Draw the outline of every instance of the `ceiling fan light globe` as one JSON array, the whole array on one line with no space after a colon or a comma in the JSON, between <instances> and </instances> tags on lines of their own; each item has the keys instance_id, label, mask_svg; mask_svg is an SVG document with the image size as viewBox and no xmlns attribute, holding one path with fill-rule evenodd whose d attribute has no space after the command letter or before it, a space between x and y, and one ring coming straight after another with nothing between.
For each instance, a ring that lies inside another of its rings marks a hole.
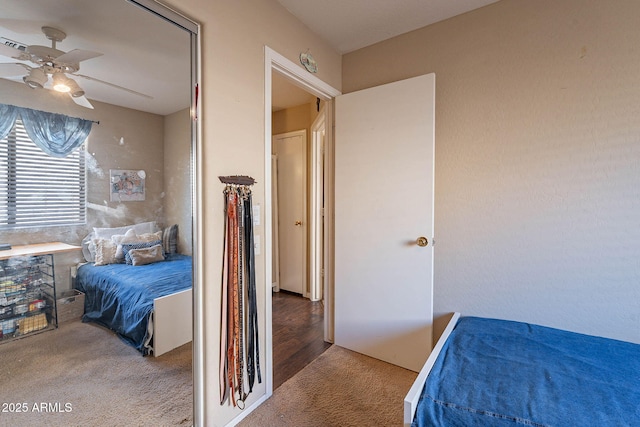
<instances>
[{"instance_id":1,"label":"ceiling fan light globe","mask_svg":"<svg viewBox=\"0 0 640 427\"><path fill-rule=\"evenodd\" d=\"M47 76L42 69L38 68L33 68L35 69L31 69L28 75L23 77L23 81L32 89L42 88L49 78Z\"/></svg>"},{"instance_id":2,"label":"ceiling fan light globe","mask_svg":"<svg viewBox=\"0 0 640 427\"><path fill-rule=\"evenodd\" d=\"M57 84L59 85L54 85L54 90L55 90L62 93L66 93L70 91L70 88L64 84Z\"/></svg>"},{"instance_id":3,"label":"ceiling fan light globe","mask_svg":"<svg viewBox=\"0 0 640 427\"><path fill-rule=\"evenodd\" d=\"M68 78L67 80L67 84L69 88L69 92L72 97L76 98L81 97L85 95L85 91L79 86L75 80Z\"/></svg>"},{"instance_id":4,"label":"ceiling fan light globe","mask_svg":"<svg viewBox=\"0 0 640 427\"><path fill-rule=\"evenodd\" d=\"M69 79L62 73L55 73L53 76L53 88L54 90L62 93L66 93L70 92L71 88L69 83Z\"/></svg>"},{"instance_id":5,"label":"ceiling fan light globe","mask_svg":"<svg viewBox=\"0 0 640 427\"><path fill-rule=\"evenodd\" d=\"M42 85L41 85L37 82L30 80L28 80L28 76L25 76L23 79L25 83L29 88L34 89L42 88Z\"/></svg>"}]
</instances>

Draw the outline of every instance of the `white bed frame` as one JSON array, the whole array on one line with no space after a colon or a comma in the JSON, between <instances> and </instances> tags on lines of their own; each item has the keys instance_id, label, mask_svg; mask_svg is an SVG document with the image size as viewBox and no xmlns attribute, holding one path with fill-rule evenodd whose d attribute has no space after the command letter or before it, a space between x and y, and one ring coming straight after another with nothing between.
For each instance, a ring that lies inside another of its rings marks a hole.
<instances>
[{"instance_id":1,"label":"white bed frame","mask_svg":"<svg viewBox=\"0 0 640 427\"><path fill-rule=\"evenodd\" d=\"M149 326L153 331L153 356L157 357L175 348L192 341L193 322L192 313L193 302L192 295L192 288L179 292L161 297L154 300L154 309L151 317Z\"/></svg>"},{"instance_id":2,"label":"white bed frame","mask_svg":"<svg viewBox=\"0 0 640 427\"><path fill-rule=\"evenodd\" d=\"M460 317L460 313L454 312L444 331L434 347L428 358L422 368L404 400L404 427L410 426L414 418L418 402L428 376L432 368L444 345Z\"/></svg>"}]
</instances>

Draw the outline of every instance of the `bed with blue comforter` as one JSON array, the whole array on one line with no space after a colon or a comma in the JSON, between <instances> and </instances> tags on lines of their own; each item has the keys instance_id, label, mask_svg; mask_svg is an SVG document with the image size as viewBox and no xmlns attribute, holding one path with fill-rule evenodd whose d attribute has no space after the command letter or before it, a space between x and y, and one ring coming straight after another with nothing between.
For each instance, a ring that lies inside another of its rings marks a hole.
<instances>
[{"instance_id":1,"label":"bed with blue comforter","mask_svg":"<svg viewBox=\"0 0 640 427\"><path fill-rule=\"evenodd\" d=\"M640 345L518 322L474 317L461 317L444 344L427 378L419 400L412 426L586 426L640 426Z\"/></svg>"},{"instance_id":2,"label":"bed with blue comforter","mask_svg":"<svg viewBox=\"0 0 640 427\"><path fill-rule=\"evenodd\" d=\"M154 306L154 299L181 291L192 287L192 260L190 256L178 254L171 254L163 261L145 265L134 266L125 264L115 264L95 266L92 262L79 267L77 274L76 288L85 293L85 312L82 318L83 322L94 322L110 329L115 332L126 342L138 349L143 355L147 355L152 347L151 342L152 337L149 322Z\"/></svg>"}]
</instances>

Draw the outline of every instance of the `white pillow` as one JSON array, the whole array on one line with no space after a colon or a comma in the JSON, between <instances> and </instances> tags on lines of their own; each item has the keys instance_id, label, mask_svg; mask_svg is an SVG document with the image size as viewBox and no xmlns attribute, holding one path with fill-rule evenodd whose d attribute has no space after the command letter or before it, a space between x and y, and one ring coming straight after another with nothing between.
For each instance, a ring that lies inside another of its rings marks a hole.
<instances>
[{"instance_id":1,"label":"white pillow","mask_svg":"<svg viewBox=\"0 0 640 427\"><path fill-rule=\"evenodd\" d=\"M95 246L95 265L99 266L117 263L116 256L116 246L110 239L96 238L92 240Z\"/></svg>"},{"instance_id":2,"label":"white pillow","mask_svg":"<svg viewBox=\"0 0 640 427\"><path fill-rule=\"evenodd\" d=\"M82 239L81 245L84 258L88 262L95 262L95 245L93 239L95 236L93 231L86 236Z\"/></svg>"},{"instance_id":3,"label":"white pillow","mask_svg":"<svg viewBox=\"0 0 640 427\"><path fill-rule=\"evenodd\" d=\"M132 228L122 234L113 235L109 238L117 247L115 254L116 259L120 262L124 262L124 255L122 249L122 244L129 243L133 243L137 242L138 237L134 229Z\"/></svg>"},{"instance_id":4,"label":"white pillow","mask_svg":"<svg viewBox=\"0 0 640 427\"><path fill-rule=\"evenodd\" d=\"M124 235L127 231L131 229L135 230L136 234L153 233L158 229L157 225L155 221L140 223L121 227L111 228L100 228L94 227L94 237L99 238L110 238L115 235Z\"/></svg>"}]
</instances>

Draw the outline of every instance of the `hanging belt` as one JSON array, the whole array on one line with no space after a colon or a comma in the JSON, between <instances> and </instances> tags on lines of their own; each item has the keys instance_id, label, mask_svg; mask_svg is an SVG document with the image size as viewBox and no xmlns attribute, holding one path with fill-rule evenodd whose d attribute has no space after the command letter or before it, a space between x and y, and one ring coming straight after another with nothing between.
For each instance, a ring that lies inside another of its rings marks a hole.
<instances>
[{"instance_id":1,"label":"hanging belt","mask_svg":"<svg viewBox=\"0 0 640 427\"><path fill-rule=\"evenodd\" d=\"M229 252L228 241L229 223L227 214L229 201L228 186L224 193L224 215L225 213L224 230L223 261L222 284L222 299L221 322L220 365L219 370L220 392L220 403L222 404L226 401L228 397L227 393L229 389L228 378L227 338L228 336L227 328L228 306L228 250Z\"/></svg>"},{"instance_id":2,"label":"hanging belt","mask_svg":"<svg viewBox=\"0 0 640 427\"><path fill-rule=\"evenodd\" d=\"M236 371L238 383L238 403L243 402L242 410L244 407L244 401L246 398L244 391L244 380L243 376L244 370L244 312L244 291L243 287L244 277L244 238L244 218L243 209L244 205L243 200L244 195L241 190L237 202L238 243L238 304L237 311L240 324L238 332L238 362Z\"/></svg>"},{"instance_id":3,"label":"hanging belt","mask_svg":"<svg viewBox=\"0 0 640 427\"><path fill-rule=\"evenodd\" d=\"M229 336L227 344L227 356L229 360L228 379L231 390L230 394L233 405L236 406L235 394L234 391L236 387L236 370L237 362L236 358L237 338L237 333L239 326L239 321L237 315L237 301L238 297L237 292L237 218L236 213L237 195L234 190L231 194L229 206L230 234L229 232L230 247L229 260L230 258L229 282L230 289L228 293L228 330Z\"/></svg>"},{"instance_id":4,"label":"hanging belt","mask_svg":"<svg viewBox=\"0 0 640 427\"><path fill-rule=\"evenodd\" d=\"M259 358L259 346L255 266L251 190L246 186L239 187L230 185L225 188L225 220L222 283L222 302L220 356L220 382L221 404L230 399L232 404L243 409L246 398L252 391L257 373L258 382L262 383ZM249 392L245 393L245 368L247 373Z\"/></svg>"},{"instance_id":5,"label":"hanging belt","mask_svg":"<svg viewBox=\"0 0 640 427\"><path fill-rule=\"evenodd\" d=\"M255 275L255 263L253 233L252 206L252 196L250 190L244 202L245 207L244 211L245 217L245 235L247 258L247 282L248 316L248 344L247 367L249 383L249 390L251 393L257 372L258 382L261 383L261 374L259 356L259 344L258 327L257 304L256 286Z\"/></svg>"}]
</instances>

